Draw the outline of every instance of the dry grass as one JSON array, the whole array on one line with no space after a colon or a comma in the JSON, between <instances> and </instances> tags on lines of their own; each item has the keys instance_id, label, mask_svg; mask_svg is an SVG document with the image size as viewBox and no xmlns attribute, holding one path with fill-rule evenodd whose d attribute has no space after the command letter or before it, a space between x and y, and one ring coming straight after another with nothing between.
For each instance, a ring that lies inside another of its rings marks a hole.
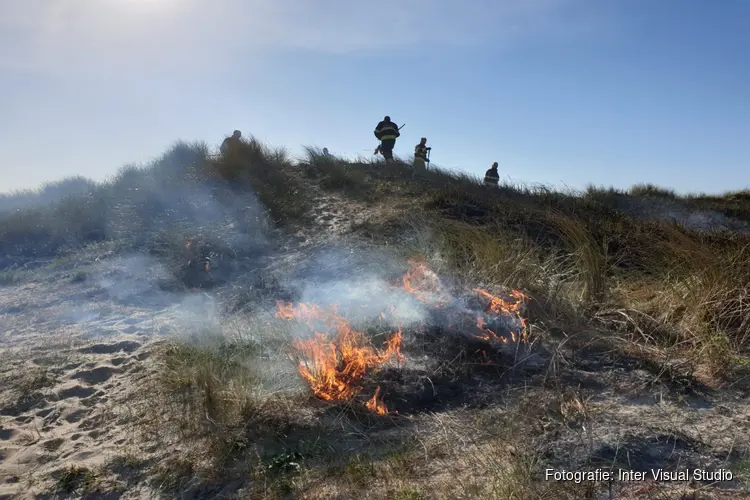
<instances>
[{"instance_id":1,"label":"dry grass","mask_svg":"<svg viewBox=\"0 0 750 500\"><path fill-rule=\"evenodd\" d=\"M260 201L268 210L274 223L281 226L293 223L301 219L308 212L307 191L303 183L295 174L296 168L283 148L270 148L253 138L242 140L240 145L229 154L209 162L207 166L211 176L228 182L236 189L252 189Z\"/></svg>"},{"instance_id":2,"label":"dry grass","mask_svg":"<svg viewBox=\"0 0 750 500\"><path fill-rule=\"evenodd\" d=\"M433 170L416 180L406 164L384 165L349 164L310 148L306 165L308 178L319 181L322 188L360 199L365 193L387 215L359 228L374 241L391 241L403 254L425 254L434 268L471 286L520 288L532 297L526 313L536 331L545 331L552 342L558 331L608 330L623 342L606 340L614 353L636 353L654 380L685 381L702 369L728 383L745 362L748 345L747 289L750 282L747 254L748 237L718 232L705 234L632 217L612 206L596 192L580 197L545 190L508 187L490 191L468 176ZM597 482L559 483L544 481L545 441L553 433L594 420L598 411L583 394L568 386L558 367L548 373L545 384L555 388L517 398L513 403L488 409L426 414L410 424L388 433L345 407L332 421L304 394L269 400L258 391L258 380L249 369L254 353L245 350L245 362L238 364L232 355L181 346L165 352L167 379L159 384L165 398L181 394L182 402L171 413L182 416L181 429L192 428L192 441L201 425L211 444L202 446L208 453L168 470L194 475L202 462L210 484L231 481L237 468L251 471L251 484L245 488L250 498L392 498L396 499L451 498L541 499L613 497L612 485ZM646 186L634 188L634 194L674 198L674 194ZM677 493L658 487L647 492L647 498L666 498ZM628 488L620 484L617 497L628 498ZM185 490L186 482L165 482ZM580 345L601 342L595 338Z\"/></svg>"},{"instance_id":3,"label":"dry grass","mask_svg":"<svg viewBox=\"0 0 750 500\"><path fill-rule=\"evenodd\" d=\"M629 193L592 187L584 193L561 193L542 187L503 186L489 190L472 176L433 169L416 178L407 164L350 163L308 147L306 161L294 166L283 150L273 150L250 138L230 157L211 159L179 149L147 175L141 169L128 170L87 198L64 200L53 206L2 216L0 223L0 252L23 257L36 254L55 255L67 248L111 237L112 212L98 213L111 204L140 222L146 240L153 235L145 215L157 198L136 194L130 189L156 177L191 187L219 186L217 198L238 200L252 191L269 212L274 226L306 229L310 207L310 184L342 199L368 202L377 217L352 229L399 255L423 254L434 269L470 287L520 289L530 297L526 312L537 344L551 352L542 375L509 369L490 372L491 404L451 408L377 420L351 405L322 405L307 393L288 357L288 333L276 323L248 323L241 336L200 342L169 343L160 350L156 375L143 395L148 415L142 429L164 449L175 450L151 469L152 485L167 495L219 496L225 489L241 490L245 498L456 498L521 499L609 498L612 494L603 483L555 483L542 480L550 445L558 436L575 429L587 454L591 454L587 431L603 407L566 378L576 356L607 348L601 359L634 356L654 380L690 380L699 371L716 386L732 385L747 368L750 343L750 261L748 236L727 231L694 231L631 214L625 207L641 198L658 199L750 220L750 199L743 193L682 198L671 191L648 185L634 186ZM463 352L444 362L443 372L471 381L479 364ZM161 251L171 259L186 259L183 234L175 229ZM89 477L80 471L65 475L60 488L78 488ZM33 391L41 379L32 377L24 391ZM0 281L12 285L15 276L7 273ZM645 497L658 498L668 494L657 490ZM475 384L464 391L479 391Z\"/></svg>"}]
</instances>

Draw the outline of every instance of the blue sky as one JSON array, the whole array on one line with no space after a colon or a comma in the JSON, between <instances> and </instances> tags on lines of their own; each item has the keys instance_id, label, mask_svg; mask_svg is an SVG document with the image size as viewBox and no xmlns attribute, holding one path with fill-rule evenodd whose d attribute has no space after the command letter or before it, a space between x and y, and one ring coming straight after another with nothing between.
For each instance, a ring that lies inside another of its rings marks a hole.
<instances>
[{"instance_id":1,"label":"blue sky","mask_svg":"<svg viewBox=\"0 0 750 500\"><path fill-rule=\"evenodd\" d=\"M77 173L100 181L125 164L148 162L177 139L219 142L235 128L298 154L301 144L317 145L346 156L369 155L376 144L371 130L386 113L404 127L395 154L408 156L422 135L429 137L434 164L480 174L494 161L499 161L501 173L514 181L583 187L589 183L626 188L637 182L650 182L682 191L718 192L750 186L750 1L744 0L429 0L309 0L0 0L0 148L3 164L0 191L31 187Z\"/></svg>"}]
</instances>

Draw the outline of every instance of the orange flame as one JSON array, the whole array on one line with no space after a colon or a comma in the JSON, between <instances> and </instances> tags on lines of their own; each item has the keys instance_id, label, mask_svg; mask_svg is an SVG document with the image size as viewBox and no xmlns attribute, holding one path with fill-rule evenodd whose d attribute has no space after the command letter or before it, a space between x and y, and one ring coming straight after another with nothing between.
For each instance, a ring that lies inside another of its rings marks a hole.
<instances>
[{"instance_id":1,"label":"orange flame","mask_svg":"<svg viewBox=\"0 0 750 500\"><path fill-rule=\"evenodd\" d=\"M511 330L510 334L512 342L527 342L527 320L520 315L520 308L527 296L521 292L516 290L511 290L510 295L516 299L514 302L508 301L496 296L485 290L481 289L474 289L474 291L482 297L489 299L489 302L485 309L485 313L500 315L511 315L516 317L519 321L521 325L521 332L517 334ZM496 341L508 343L508 339L498 335L486 326L486 322L484 316L477 316L477 327L482 333L472 335L482 340L489 341Z\"/></svg>"},{"instance_id":2,"label":"orange flame","mask_svg":"<svg viewBox=\"0 0 750 500\"><path fill-rule=\"evenodd\" d=\"M412 294L420 301L437 303L441 302L440 296L446 295L439 278L433 270L428 267L425 263L415 259L408 260L409 268L403 278L403 288L408 292Z\"/></svg>"},{"instance_id":3,"label":"orange flame","mask_svg":"<svg viewBox=\"0 0 750 500\"><path fill-rule=\"evenodd\" d=\"M400 350L403 338L401 329L397 330L387 341L385 350L376 350L364 334L353 329L345 319L333 311L324 310L318 306L310 304L294 304L277 302L277 316L286 319L294 318L307 322L313 329L316 321L325 326L329 333L316 332L312 338L292 341L293 347L298 350L301 358L297 370L309 384L315 395L321 399L331 401L351 399L363 389L358 385L366 374L392 358L404 359ZM382 403L371 403L378 408L386 408Z\"/></svg>"},{"instance_id":4,"label":"orange flame","mask_svg":"<svg viewBox=\"0 0 750 500\"><path fill-rule=\"evenodd\" d=\"M307 323L314 332L313 338L291 342L299 355L298 372L308 382L315 396L327 401L350 400L361 392L362 388L359 384L368 373L394 358L400 361L404 359L401 349L403 341L403 330L400 326L385 343L384 350L373 347L366 335L353 329L345 318L339 315L334 305L326 309L307 303L294 304L277 301L276 317L287 319L295 319ZM521 329L520 333L510 332L511 341L527 342L527 321L521 317L520 308L527 295L515 290L510 292L511 301L492 295L488 290L474 289L475 293L488 301L483 314L477 317L476 327L480 331L472 336L486 341L506 343L510 341L488 327L485 316L511 316L520 321ZM436 307L444 307L451 297L445 289L436 273L422 260L411 259L409 263L409 268L402 279L403 288L421 301ZM374 395L364 403L368 409L380 415L387 414L388 410L382 399L380 385ZM391 304L386 312L380 313L380 319L394 325L393 317L398 310Z\"/></svg>"},{"instance_id":5,"label":"orange flame","mask_svg":"<svg viewBox=\"0 0 750 500\"><path fill-rule=\"evenodd\" d=\"M379 385L376 389L375 394L364 404L368 409L380 415L384 415L388 413L388 410L384 403L378 398L380 394L380 388Z\"/></svg>"},{"instance_id":6,"label":"orange flame","mask_svg":"<svg viewBox=\"0 0 750 500\"><path fill-rule=\"evenodd\" d=\"M505 313L517 313L519 310L523 300L527 299L527 296L516 290L512 290L511 295L517 300L514 302L510 302L495 296L483 289L474 289L474 291L490 301L485 311L498 314Z\"/></svg>"}]
</instances>

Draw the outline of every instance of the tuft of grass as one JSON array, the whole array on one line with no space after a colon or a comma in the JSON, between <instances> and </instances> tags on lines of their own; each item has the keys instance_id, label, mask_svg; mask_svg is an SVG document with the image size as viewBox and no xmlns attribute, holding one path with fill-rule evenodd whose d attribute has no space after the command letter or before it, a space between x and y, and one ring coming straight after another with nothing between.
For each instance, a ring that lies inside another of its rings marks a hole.
<instances>
[{"instance_id":1,"label":"tuft of grass","mask_svg":"<svg viewBox=\"0 0 750 500\"><path fill-rule=\"evenodd\" d=\"M402 490L400 490L392 494L389 498L391 500L427 500L427 496L419 490L414 488L409 487Z\"/></svg>"},{"instance_id":2,"label":"tuft of grass","mask_svg":"<svg viewBox=\"0 0 750 500\"><path fill-rule=\"evenodd\" d=\"M585 225L573 217L553 213L549 216L552 224L564 238L571 256L576 273L572 278L582 284L580 300L584 304L598 304L602 302L608 289L607 277L609 265L606 253L607 249L606 242L598 242Z\"/></svg>"},{"instance_id":3,"label":"tuft of grass","mask_svg":"<svg viewBox=\"0 0 750 500\"><path fill-rule=\"evenodd\" d=\"M160 385L165 394L176 398L184 413L184 429L200 433L204 431L212 432L218 428L225 428L239 423L244 417L253 413L256 408L256 391L259 381L259 376L248 362L253 359L254 345L222 345L211 347L194 346L189 344L173 344L164 348L161 355L164 365Z\"/></svg>"},{"instance_id":4,"label":"tuft of grass","mask_svg":"<svg viewBox=\"0 0 750 500\"><path fill-rule=\"evenodd\" d=\"M61 491L69 494L73 493L82 494L89 492L95 488L98 476L95 472L85 467L72 465L58 472L57 488Z\"/></svg>"},{"instance_id":5,"label":"tuft of grass","mask_svg":"<svg viewBox=\"0 0 750 500\"><path fill-rule=\"evenodd\" d=\"M306 153L305 163L309 173L312 177L317 178L321 187L328 190L337 191L344 191L350 194L358 193L367 185L367 176L363 168L359 165L353 164L343 160L333 155L326 155L318 148L308 146L304 148Z\"/></svg>"},{"instance_id":6,"label":"tuft of grass","mask_svg":"<svg viewBox=\"0 0 750 500\"><path fill-rule=\"evenodd\" d=\"M0 272L0 286L10 286L15 285L21 282L21 277L19 272L14 270L5 270Z\"/></svg>"},{"instance_id":7,"label":"tuft of grass","mask_svg":"<svg viewBox=\"0 0 750 500\"><path fill-rule=\"evenodd\" d=\"M286 151L282 148L271 148L252 137L241 141L240 145L229 153L207 164L209 175L226 181L236 189L251 189L260 201L268 210L274 223L283 226L302 220L308 212L308 203L307 190L298 175Z\"/></svg>"},{"instance_id":8,"label":"tuft of grass","mask_svg":"<svg viewBox=\"0 0 750 500\"><path fill-rule=\"evenodd\" d=\"M57 382L57 378L48 368L34 367L35 368L25 369L20 373L16 372L5 377L4 383L6 388L8 388L17 405L20 405L29 401L35 400L41 397L41 391L54 386Z\"/></svg>"},{"instance_id":9,"label":"tuft of grass","mask_svg":"<svg viewBox=\"0 0 750 500\"><path fill-rule=\"evenodd\" d=\"M179 443L188 450L172 465L162 463L157 473L159 486L164 489L184 488L192 481L212 482L237 479L234 464L243 463L243 471L258 469L265 475L279 473L283 475L297 470L301 452L289 446L288 433L295 424L299 402L285 393L267 389L267 385L279 382L267 377L262 368L263 360L274 343L259 343L248 338L238 338L234 340L208 338L201 341L165 343L155 357L159 367L150 390L144 394L145 402L154 414L147 419L155 424L146 430L167 447Z\"/></svg>"},{"instance_id":10,"label":"tuft of grass","mask_svg":"<svg viewBox=\"0 0 750 500\"><path fill-rule=\"evenodd\" d=\"M190 193L198 189L196 182L203 181L194 174L199 163L204 162L207 154L205 145L179 142L147 168L128 166L106 182L99 184L88 181L84 191L72 190L64 196L46 196L43 188L38 194L39 200L23 210L0 212L0 253L12 261L25 261L42 258L55 258L86 245L111 239L150 238L155 227L161 225L163 218L171 215L170 209L181 208L189 201Z\"/></svg>"},{"instance_id":11,"label":"tuft of grass","mask_svg":"<svg viewBox=\"0 0 750 500\"><path fill-rule=\"evenodd\" d=\"M676 199L676 193L671 189L667 189L648 183L642 183L631 186L628 193L632 196L649 197L657 197L669 199Z\"/></svg>"},{"instance_id":12,"label":"tuft of grass","mask_svg":"<svg viewBox=\"0 0 750 500\"><path fill-rule=\"evenodd\" d=\"M83 270L78 270L72 275L71 279L71 283L81 283L85 282L88 278L89 276L87 271Z\"/></svg>"}]
</instances>

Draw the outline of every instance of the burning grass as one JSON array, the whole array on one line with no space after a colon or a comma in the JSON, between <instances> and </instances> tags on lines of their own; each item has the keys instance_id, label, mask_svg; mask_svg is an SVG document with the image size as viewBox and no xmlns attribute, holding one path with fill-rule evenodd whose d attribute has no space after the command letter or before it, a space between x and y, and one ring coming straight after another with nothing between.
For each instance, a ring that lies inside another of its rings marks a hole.
<instances>
[{"instance_id":1,"label":"burning grass","mask_svg":"<svg viewBox=\"0 0 750 500\"><path fill-rule=\"evenodd\" d=\"M354 330L344 318L332 311L323 311L319 307L308 304L295 305L279 303L277 316L287 319L298 318L308 322L314 329L316 321L324 324L325 333L316 331L311 339L295 339L292 343L293 348L297 350L299 372L310 385L314 394L321 399L328 401L350 400L363 389L358 384L363 377L392 358L402 358L400 350L403 335L399 329L387 340L385 349L379 350L374 348L363 333ZM379 386L374 396L365 405L380 414L387 414L387 409L378 398Z\"/></svg>"},{"instance_id":2,"label":"burning grass","mask_svg":"<svg viewBox=\"0 0 750 500\"><path fill-rule=\"evenodd\" d=\"M303 339L296 339L292 342L293 356L297 361L299 373L307 381L316 397L326 401L349 401L356 397L364 388L360 385L364 378L377 371L391 360L407 361L401 350L404 339L404 325L398 325L380 349L374 347L367 335L353 328L349 321L337 313L335 304L326 309L314 304L295 304L278 302L276 315L280 318L298 320L308 324L313 336ZM481 289L474 289L475 298L487 303L478 312L474 311L470 300L455 298L443 285L437 274L422 260L409 260L409 268L401 280L403 290L424 304L428 312L438 312L446 334L465 335L491 344L502 343L527 343L527 324L520 311L525 295L516 289L510 292L511 300L503 299ZM388 409L382 398L380 385L364 404L366 408L380 415L388 414ZM392 324L387 318L399 306L392 304L389 311L381 314L380 319ZM519 326L517 332L506 325L514 322ZM474 325L467 323L466 317L474 317ZM507 327L504 332L497 327L502 323ZM417 325L418 328L432 325ZM434 313L431 317L437 319Z\"/></svg>"}]
</instances>

